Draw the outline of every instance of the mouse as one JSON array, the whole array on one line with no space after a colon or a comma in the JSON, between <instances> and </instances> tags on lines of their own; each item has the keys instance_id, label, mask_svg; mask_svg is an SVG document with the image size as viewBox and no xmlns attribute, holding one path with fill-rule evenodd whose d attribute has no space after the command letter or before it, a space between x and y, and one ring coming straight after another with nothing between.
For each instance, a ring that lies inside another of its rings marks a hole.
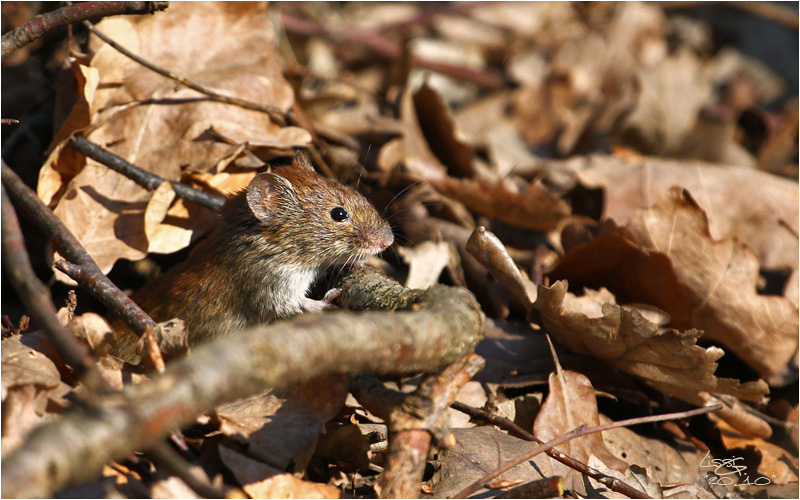
<instances>
[{"instance_id":1,"label":"mouse","mask_svg":"<svg viewBox=\"0 0 800 500\"><path fill-rule=\"evenodd\" d=\"M195 246L185 261L175 266L134 293L132 297L157 323L176 318L183 319L190 348L259 323L269 323L305 312L317 312L328 309L334 293L326 294L325 300L315 300L305 296L313 282L329 265L357 263L388 248L395 241L391 228L366 198L348 186L317 174L303 153L298 152L290 165L279 166L257 175L245 189L231 196L223 206L207 237ZM136 345L139 339L120 319L110 322L117 338L109 353L126 361L137 362Z\"/></svg>"}]
</instances>

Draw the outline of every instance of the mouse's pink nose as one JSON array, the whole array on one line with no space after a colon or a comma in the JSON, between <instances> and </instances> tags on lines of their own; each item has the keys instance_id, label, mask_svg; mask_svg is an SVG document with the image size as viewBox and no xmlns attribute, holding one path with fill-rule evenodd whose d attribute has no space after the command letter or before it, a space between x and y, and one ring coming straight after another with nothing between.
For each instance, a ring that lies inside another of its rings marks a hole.
<instances>
[{"instance_id":1,"label":"mouse's pink nose","mask_svg":"<svg viewBox=\"0 0 800 500\"><path fill-rule=\"evenodd\" d=\"M382 249L380 250L384 250L393 244L394 239L393 235L389 232L388 236L383 236L378 242L378 246Z\"/></svg>"}]
</instances>

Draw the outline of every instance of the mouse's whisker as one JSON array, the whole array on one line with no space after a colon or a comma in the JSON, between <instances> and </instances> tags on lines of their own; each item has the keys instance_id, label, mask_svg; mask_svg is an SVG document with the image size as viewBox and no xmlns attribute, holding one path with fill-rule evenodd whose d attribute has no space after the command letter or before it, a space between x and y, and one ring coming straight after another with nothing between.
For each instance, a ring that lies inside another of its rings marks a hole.
<instances>
[{"instance_id":1,"label":"mouse's whisker","mask_svg":"<svg viewBox=\"0 0 800 500\"><path fill-rule=\"evenodd\" d=\"M398 194L393 197L384 209L381 214L383 215L391 206L398 198L411 188L421 184L427 180L423 179L413 183L400 191Z\"/></svg>"}]
</instances>

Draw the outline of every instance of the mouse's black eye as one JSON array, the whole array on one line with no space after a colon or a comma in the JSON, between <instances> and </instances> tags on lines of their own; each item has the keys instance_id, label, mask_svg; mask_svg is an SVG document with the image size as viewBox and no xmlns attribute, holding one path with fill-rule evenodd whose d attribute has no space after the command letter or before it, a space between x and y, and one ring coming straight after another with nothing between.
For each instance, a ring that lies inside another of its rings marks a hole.
<instances>
[{"instance_id":1,"label":"mouse's black eye","mask_svg":"<svg viewBox=\"0 0 800 500\"><path fill-rule=\"evenodd\" d=\"M350 217L348 213L343 207L335 207L331 212L331 217L334 221L341 222L346 220Z\"/></svg>"}]
</instances>

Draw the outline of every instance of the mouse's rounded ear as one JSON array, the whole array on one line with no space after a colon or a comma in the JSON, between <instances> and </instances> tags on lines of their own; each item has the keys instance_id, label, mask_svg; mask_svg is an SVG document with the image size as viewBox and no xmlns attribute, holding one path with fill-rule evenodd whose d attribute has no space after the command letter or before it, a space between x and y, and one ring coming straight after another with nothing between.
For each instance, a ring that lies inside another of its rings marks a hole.
<instances>
[{"instance_id":1,"label":"mouse's rounded ear","mask_svg":"<svg viewBox=\"0 0 800 500\"><path fill-rule=\"evenodd\" d=\"M294 165L313 171L313 167L308 157L307 153L301 150L297 150L294 157Z\"/></svg>"},{"instance_id":2,"label":"mouse's rounded ear","mask_svg":"<svg viewBox=\"0 0 800 500\"><path fill-rule=\"evenodd\" d=\"M258 219L264 222L272 220L281 203L293 196L294 192L292 184L287 180L282 177L270 172L266 172L257 175L250 183L246 190L246 197L249 208Z\"/></svg>"}]
</instances>

